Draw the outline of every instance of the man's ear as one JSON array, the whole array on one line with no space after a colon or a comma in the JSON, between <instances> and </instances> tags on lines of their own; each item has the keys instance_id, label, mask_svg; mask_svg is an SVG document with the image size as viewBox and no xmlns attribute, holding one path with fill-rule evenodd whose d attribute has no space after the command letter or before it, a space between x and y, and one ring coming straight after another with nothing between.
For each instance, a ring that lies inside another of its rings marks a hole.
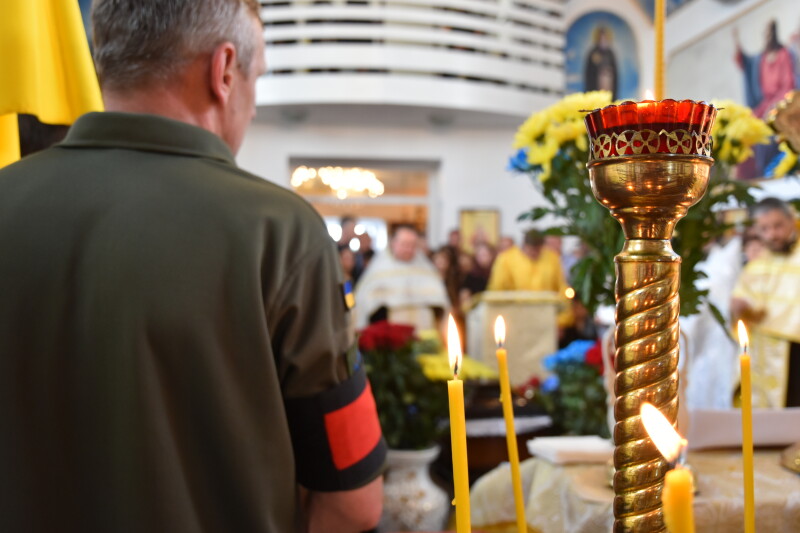
<instances>
[{"instance_id":1,"label":"man's ear","mask_svg":"<svg viewBox=\"0 0 800 533\"><path fill-rule=\"evenodd\" d=\"M237 57L236 50L233 44L229 42L224 42L215 48L211 55L210 81L210 85L213 96L223 105L227 104L231 94L235 78L235 69L237 69Z\"/></svg>"}]
</instances>

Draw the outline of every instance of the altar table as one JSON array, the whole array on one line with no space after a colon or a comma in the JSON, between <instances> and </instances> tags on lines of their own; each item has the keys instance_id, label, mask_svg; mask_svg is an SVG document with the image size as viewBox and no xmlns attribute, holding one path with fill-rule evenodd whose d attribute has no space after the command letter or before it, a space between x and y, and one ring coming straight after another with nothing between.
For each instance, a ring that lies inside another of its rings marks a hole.
<instances>
[{"instance_id":1,"label":"altar table","mask_svg":"<svg viewBox=\"0 0 800 533\"><path fill-rule=\"evenodd\" d=\"M613 491L608 482L607 465L556 465L539 458L531 458L520 464L526 503L526 517L529 530L536 533L602 533L611 531L613 520ZM688 453L688 462L696 474L697 492L694 503L697 533L735 533L743 531L743 487L740 452L726 450ZM800 533L800 476L779 466L780 451L756 450L755 458L756 531L760 533ZM471 490L472 524L474 528L493 533L516 533L514 504L508 463L494 469L476 481Z\"/></svg>"}]
</instances>

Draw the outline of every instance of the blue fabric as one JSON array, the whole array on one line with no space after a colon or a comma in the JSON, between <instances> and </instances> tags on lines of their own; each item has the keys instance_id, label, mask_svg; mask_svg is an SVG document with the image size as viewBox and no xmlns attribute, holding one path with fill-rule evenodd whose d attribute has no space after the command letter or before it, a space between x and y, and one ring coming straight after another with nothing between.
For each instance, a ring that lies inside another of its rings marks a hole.
<instances>
[{"instance_id":1,"label":"blue fabric","mask_svg":"<svg viewBox=\"0 0 800 533\"><path fill-rule=\"evenodd\" d=\"M741 57L745 84L745 96L747 105L751 108L756 108L763 98L763 96L760 85L760 79L759 68L761 57L761 53L751 56L741 53L740 56Z\"/></svg>"}]
</instances>

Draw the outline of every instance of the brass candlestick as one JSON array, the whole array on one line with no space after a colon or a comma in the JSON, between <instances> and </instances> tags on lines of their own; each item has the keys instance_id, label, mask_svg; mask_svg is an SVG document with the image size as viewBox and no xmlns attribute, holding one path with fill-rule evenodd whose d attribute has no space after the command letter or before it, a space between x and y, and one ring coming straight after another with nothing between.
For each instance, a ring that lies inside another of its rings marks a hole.
<instances>
[{"instance_id":1,"label":"brass candlestick","mask_svg":"<svg viewBox=\"0 0 800 533\"><path fill-rule=\"evenodd\" d=\"M622 225L626 240L622 252L615 257L617 279L616 286L615 429L614 532L665 532L661 504L663 480L669 467L649 438L640 420L641 403L648 402L658 407L674 425L678 413L679 304L680 258L672 249L670 241L675 225L705 193L711 166L709 133L716 109L706 104L685 105L690 110L675 119L685 101L627 103L598 110L586 117L592 146L592 160L587 164L594 195Z\"/></svg>"}]
</instances>

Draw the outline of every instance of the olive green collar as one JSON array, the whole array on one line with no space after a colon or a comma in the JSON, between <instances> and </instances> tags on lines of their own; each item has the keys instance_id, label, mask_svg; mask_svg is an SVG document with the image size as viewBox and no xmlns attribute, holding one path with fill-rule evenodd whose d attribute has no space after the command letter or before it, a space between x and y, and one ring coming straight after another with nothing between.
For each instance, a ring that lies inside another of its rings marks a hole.
<instances>
[{"instance_id":1,"label":"olive green collar","mask_svg":"<svg viewBox=\"0 0 800 533\"><path fill-rule=\"evenodd\" d=\"M235 165L235 159L229 148L217 135L196 126L157 115L110 112L92 112L79 117L60 146L65 147L91 147L126 148L130 149L210 158Z\"/></svg>"}]
</instances>

